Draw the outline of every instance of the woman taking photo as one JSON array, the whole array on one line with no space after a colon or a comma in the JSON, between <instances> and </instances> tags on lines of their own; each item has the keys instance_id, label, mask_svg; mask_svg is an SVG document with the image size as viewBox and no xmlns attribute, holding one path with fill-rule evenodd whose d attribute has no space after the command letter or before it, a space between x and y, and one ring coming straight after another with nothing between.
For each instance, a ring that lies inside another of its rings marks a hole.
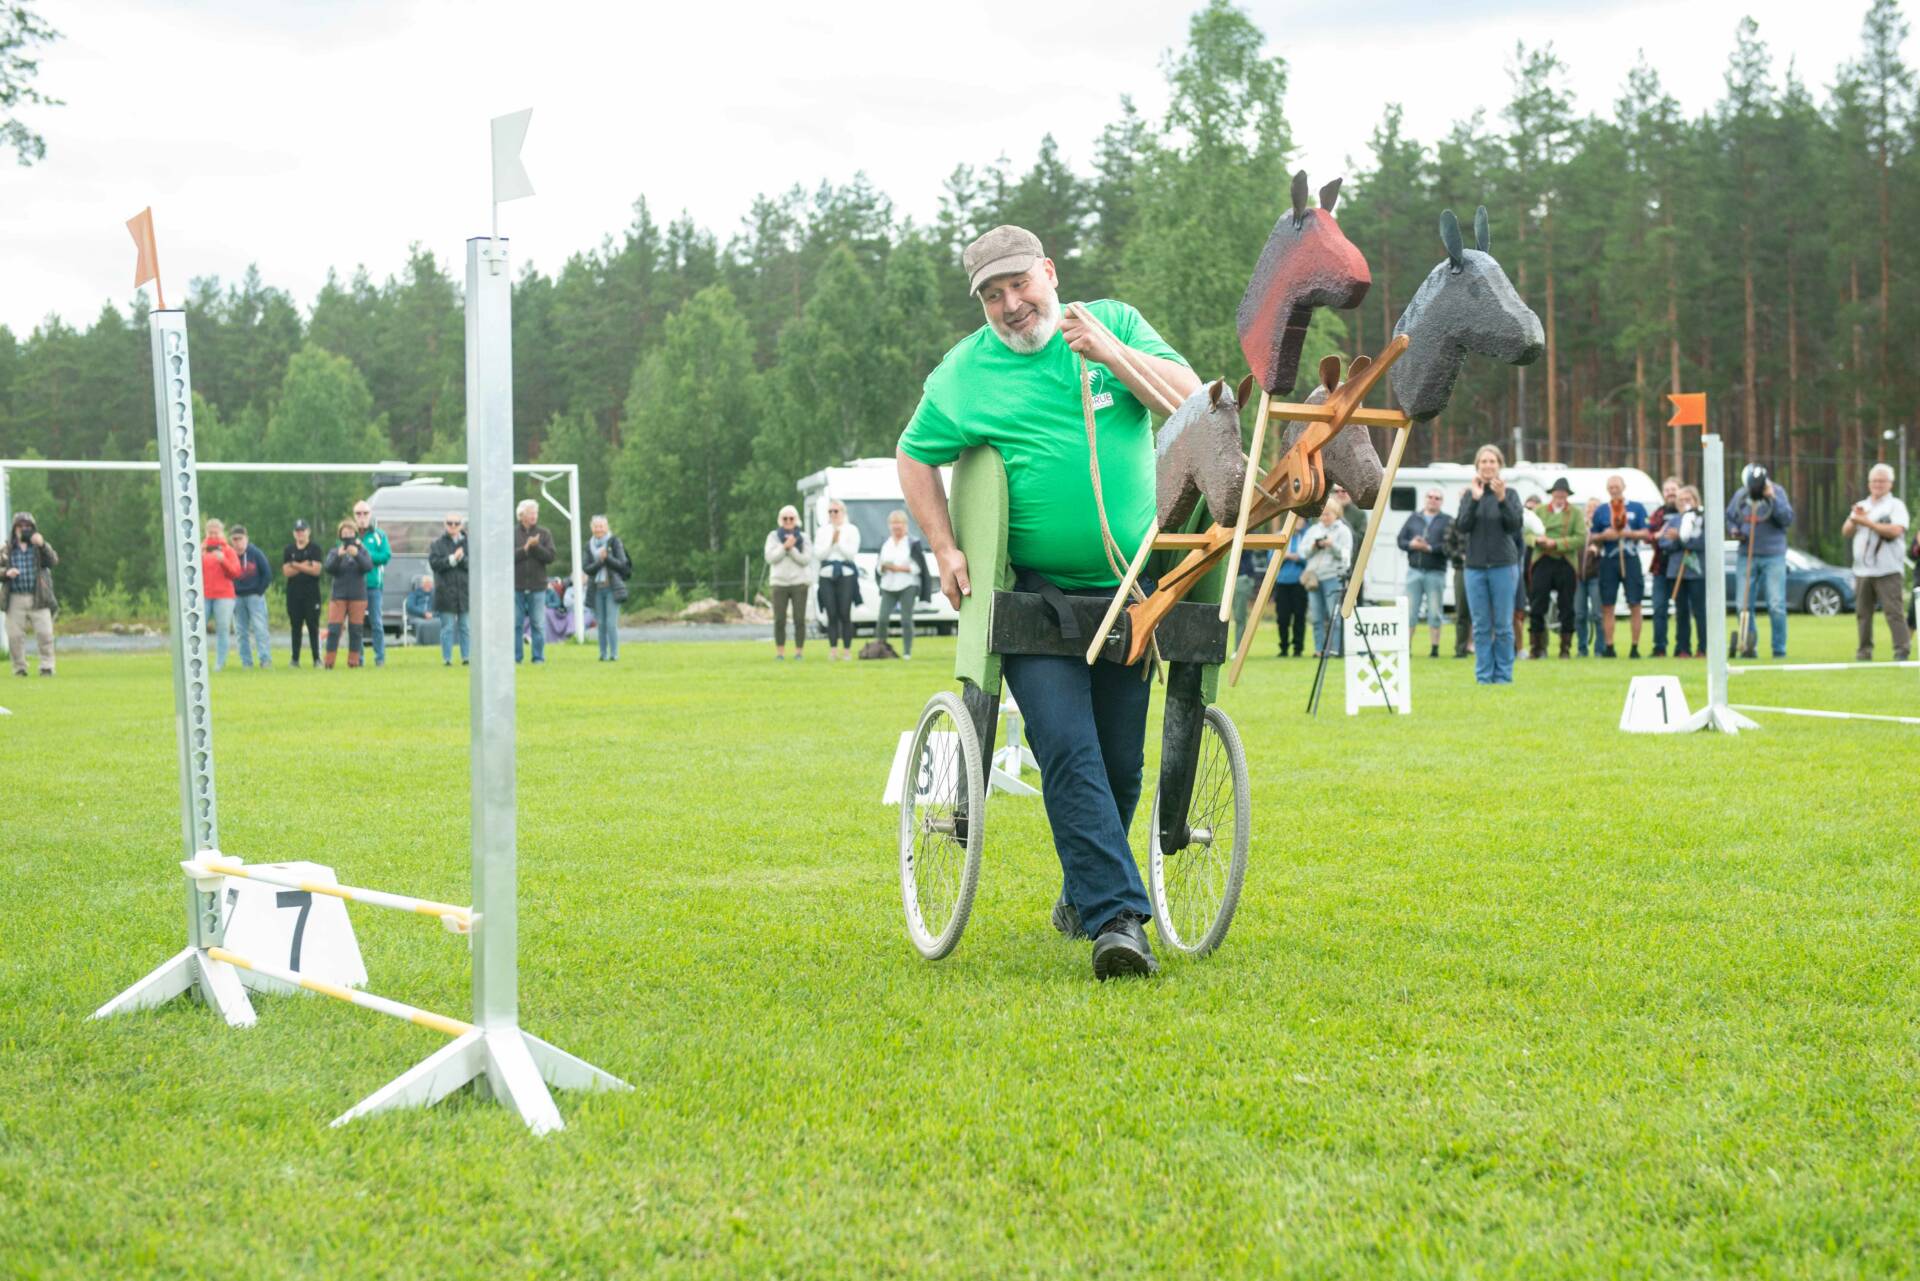
<instances>
[{"instance_id":1,"label":"woman taking photo","mask_svg":"<svg viewBox=\"0 0 1920 1281\"><path fill-rule=\"evenodd\" d=\"M859 598L857 556L860 549L860 536L857 528L847 523L844 505L836 500L828 506L828 524L820 529L815 536L815 557L820 568L819 591L825 617L830 659L852 659L853 626L851 616L853 606Z\"/></svg>"},{"instance_id":2,"label":"woman taking photo","mask_svg":"<svg viewBox=\"0 0 1920 1281\"><path fill-rule=\"evenodd\" d=\"M1702 572L1705 538L1705 526L1698 490L1691 486L1682 486L1675 495L1676 513L1663 521L1656 535L1656 546L1663 552L1665 574L1673 579L1672 602L1677 613L1674 658L1695 658L1692 630L1698 630L1698 656L1705 657L1708 645L1705 610L1705 579Z\"/></svg>"},{"instance_id":3,"label":"woman taking photo","mask_svg":"<svg viewBox=\"0 0 1920 1281\"><path fill-rule=\"evenodd\" d=\"M1461 502L1454 522L1466 540L1465 577L1474 635L1476 681L1481 684L1512 684L1515 655L1514 618L1511 607L1518 589L1520 555L1516 539L1523 527L1520 500L1499 475L1505 460L1497 445L1483 445L1475 456L1476 474Z\"/></svg>"},{"instance_id":4,"label":"woman taking photo","mask_svg":"<svg viewBox=\"0 0 1920 1281\"><path fill-rule=\"evenodd\" d=\"M611 534L607 516L594 515L590 525L592 536L585 554L591 591L590 599L597 627L601 661L617 661L620 618L619 604L628 596L626 582L631 573L631 562L620 539Z\"/></svg>"},{"instance_id":5,"label":"woman taking photo","mask_svg":"<svg viewBox=\"0 0 1920 1281\"><path fill-rule=\"evenodd\" d=\"M1315 657L1342 655L1344 627L1339 612L1353 549L1352 528L1342 519L1343 505L1338 498L1328 496L1316 523L1308 527L1301 542L1301 549L1306 555L1301 581L1306 586L1316 649Z\"/></svg>"},{"instance_id":6,"label":"woman taking photo","mask_svg":"<svg viewBox=\"0 0 1920 1281\"><path fill-rule=\"evenodd\" d=\"M373 569L371 557L359 541L359 527L353 519L346 519L337 527L338 544L326 557L323 569L332 580L324 664L327 669L334 668L343 621L347 624L349 640L349 668L362 667L364 625L368 606L366 579Z\"/></svg>"},{"instance_id":7,"label":"woman taking photo","mask_svg":"<svg viewBox=\"0 0 1920 1281\"><path fill-rule=\"evenodd\" d=\"M239 555L227 541L223 522L216 517L205 520L205 536L202 560L202 574L205 594L214 626L216 643L215 671L224 669L231 641L235 640L236 581L242 575L242 564Z\"/></svg>"}]
</instances>

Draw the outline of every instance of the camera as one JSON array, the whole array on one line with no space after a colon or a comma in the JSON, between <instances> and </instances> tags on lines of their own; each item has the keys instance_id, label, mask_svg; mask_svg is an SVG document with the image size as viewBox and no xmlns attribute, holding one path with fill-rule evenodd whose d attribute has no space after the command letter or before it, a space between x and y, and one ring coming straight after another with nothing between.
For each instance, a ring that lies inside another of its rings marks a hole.
<instances>
[{"instance_id":1,"label":"camera","mask_svg":"<svg viewBox=\"0 0 1920 1281\"><path fill-rule=\"evenodd\" d=\"M1756 465L1749 468L1747 487L1748 498L1752 501L1758 502L1765 497L1768 486L1768 473L1764 467Z\"/></svg>"}]
</instances>

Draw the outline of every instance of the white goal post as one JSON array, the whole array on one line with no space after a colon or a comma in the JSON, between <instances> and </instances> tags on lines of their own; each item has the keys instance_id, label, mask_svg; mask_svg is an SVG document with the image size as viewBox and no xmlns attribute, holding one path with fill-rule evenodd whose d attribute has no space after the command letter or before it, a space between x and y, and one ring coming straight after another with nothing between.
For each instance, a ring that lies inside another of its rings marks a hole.
<instances>
[{"instance_id":1,"label":"white goal post","mask_svg":"<svg viewBox=\"0 0 1920 1281\"><path fill-rule=\"evenodd\" d=\"M513 464L512 472L533 477L540 485L541 497L567 521L573 589L572 621L576 643L585 644L583 551L579 505L579 470L577 464L522 464ZM196 465L200 472L267 474L465 474L469 467L463 463L425 464L386 462L371 464L292 463L228 463L200 461ZM11 470L79 472L159 472L157 461L109 461L0 459L0 530L10 528L12 514L6 477ZM549 491L548 484L565 478L568 493L564 504Z\"/></svg>"}]
</instances>

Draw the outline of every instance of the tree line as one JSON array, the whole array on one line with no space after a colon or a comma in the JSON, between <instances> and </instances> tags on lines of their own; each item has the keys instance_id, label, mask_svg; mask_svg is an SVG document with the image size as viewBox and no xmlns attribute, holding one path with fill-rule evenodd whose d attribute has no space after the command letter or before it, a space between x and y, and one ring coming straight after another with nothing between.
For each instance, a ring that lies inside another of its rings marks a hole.
<instances>
[{"instance_id":1,"label":"tree line","mask_svg":"<svg viewBox=\"0 0 1920 1281\"><path fill-rule=\"evenodd\" d=\"M1576 115L1562 57L1550 46L1515 48L1506 103L1476 110L1431 142L1408 134L1399 105L1385 104L1365 155L1352 158L1339 216L1372 265L1374 287L1356 312L1319 314L1311 351L1374 352L1441 253L1438 211L1489 206L1496 255L1546 328L1547 355L1528 370L1471 362L1447 413L1417 436L1408 457L1465 461L1488 438L1570 465L1625 465L1697 475L1698 445L1665 425L1665 391L1703 391L1735 461L1762 460L1792 489L1811 546L1835 549L1839 519L1917 401L1915 264L1891 252L1894 229L1920 225L1920 123L1897 0L1871 0L1858 56L1816 91L1743 20L1718 103L1690 119L1644 61L1628 70L1610 112ZM963 244L1002 221L1032 228L1060 267L1064 297L1128 299L1205 375L1242 373L1233 311L1300 162L1318 185L1344 166L1295 152L1284 109L1288 68L1250 17L1225 0L1209 0L1164 65L1169 106L1149 119L1126 96L1079 168L1047 137L1029 165L960 163L946 180L931 224L904 218L865 177L759 197L725 241L684 216L661 223L643 197L626 228L546 274L525 267L514 284L516 458L578 463L585 508L610 514L634 556L637 582L735 594L756 576L760 540L801 475L850 458L888 453L941 353L981 322L958 267ZM332 275L306 310L251 268L240 281L193 280L186 305L203 458L266 461L458 461L465 453L462 288L437 256L415 244L397 276ZM22 338L0 326L0 457L150 458L154 447L144 296L127 312L108 304L84 330L52 315ZM151 477L12 473L13 507L32 507L63 553L62 593L73 600L98 584L153 591L163 574ZM296 515L326 530L366 488L361 478L207 476L201 479L206 511L250 524L273 550Z\"/></svg>"}]
</instances>

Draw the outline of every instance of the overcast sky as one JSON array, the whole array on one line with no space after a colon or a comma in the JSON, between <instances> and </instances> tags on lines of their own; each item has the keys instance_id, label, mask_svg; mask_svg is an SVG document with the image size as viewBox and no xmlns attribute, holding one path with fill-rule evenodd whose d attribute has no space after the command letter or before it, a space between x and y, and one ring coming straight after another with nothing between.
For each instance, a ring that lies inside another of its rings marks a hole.
<instances>
[{"instance_id":1,"label":"overcast sky","mask_svg":"<svg viewBox=\"0 0 1920 1281\"><path fill-rule=\"evenodd\" d=\"M928 221L952 166L1006 156L1021 170L1050 131L1079 172L1125 92L1151 117L1166 105L1161 58L1180 45L1198 0L979 0L950 4L700 0L686 4L456 3L451 0L40 0L39 9L66 37L44 53L39 88L68 104L25 117L47 137L48 159L28 169L0 160L0 321L22 336L50 312L84 327L106 302L129 302L134 254L123 220L152 204L170 302L197 276L237 277L250 262L307 308L330 267L390 275L416 240L454 266L464 238L488 229L487 118L523 107L536 109L524 156L538 195L502 208L502 231L544 271L624 228L643 193L662 222L683 210L725 240L755 195L866 172L902 213ZM1482 0L1474 5L1378 0L1355 6L1299 0L1246 0L1291 75L1286 104L1299 152L1316 185L1353 167L1385 101L1403 102L1408 130L1430 142L1479 105L1497 123L1515 42L1552 43L1569 64L1579 108L1607 112L1642 48L1690 115L1715 101L1739 16L1755 16L1782 69L1790 56L1818 93L1857 49L1866 0L1811 5L1804 0Z\"/></svg>"}]
</instances>

